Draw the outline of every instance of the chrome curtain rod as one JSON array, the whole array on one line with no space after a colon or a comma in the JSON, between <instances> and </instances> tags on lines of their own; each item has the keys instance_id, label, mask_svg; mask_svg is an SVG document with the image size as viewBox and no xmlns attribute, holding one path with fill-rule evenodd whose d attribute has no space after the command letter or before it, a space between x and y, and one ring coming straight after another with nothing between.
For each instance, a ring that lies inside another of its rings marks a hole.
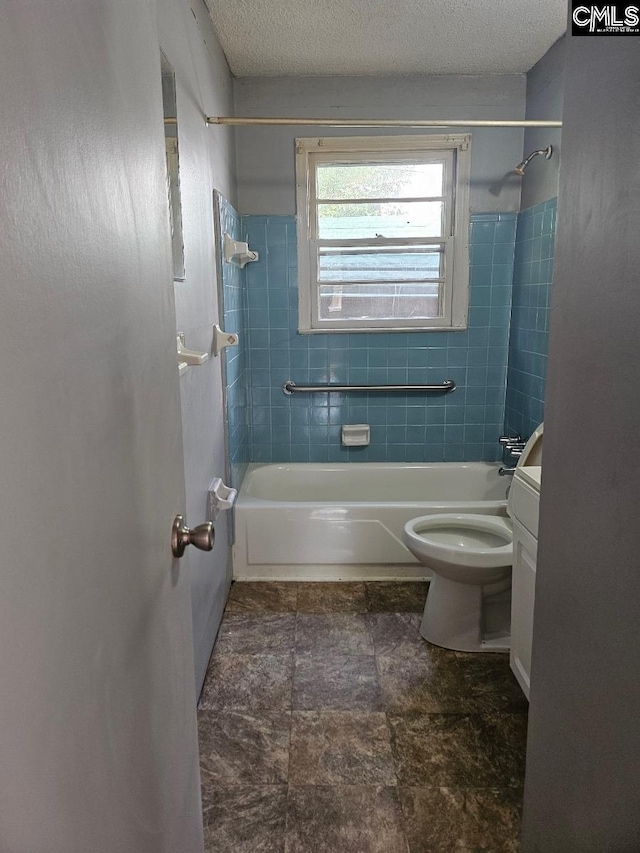
<instances>
[{"instance_id":1,"label":"chrome curtain rod","mask_svg":"<svg viewBox=\"0 0 640 853\"><path fill-rule=\"evenodd\" d=\"M208 116L205 122L210 125L241 126L302 126L373 128L398 127L411 128L444 128L448 127L465 128L471 127L490 128L519 128L534 127L555 128L562 127L562 121L556 120L400 120L316 118L234 117Z\"/></svg>"},{"instance_id":2,"label":"chrome curtain rod","mask_svg":"<svg viewBox=\"0 0 640 853\"><path fill-rule=\"evenodd\" d=\"M342 385L334 384L298 386L292 380L288 380L281 386L284 394L289 396L295 393L336 392L390 392L400 391L409 392L451 392L455 390L457 384L452 380L446 380L441 384L403 385Z\"/></svg>"}]
</instances>

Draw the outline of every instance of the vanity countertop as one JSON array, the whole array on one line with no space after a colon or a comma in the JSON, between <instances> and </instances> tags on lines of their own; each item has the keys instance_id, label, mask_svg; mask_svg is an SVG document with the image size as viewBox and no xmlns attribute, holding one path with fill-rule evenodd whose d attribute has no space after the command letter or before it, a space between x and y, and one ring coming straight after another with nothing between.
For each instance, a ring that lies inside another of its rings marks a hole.
<instances>
[{"instance_id":1,"label":"vanity countertop","mask_svg":"<svg viewBox=\"0 0 640 853\"><path fill-rule=\"evenodd\" d=\"M523 466L516 471L518 476L538 491L540 491L541 476L542 466Z\"/></svg>"}]
</instances>

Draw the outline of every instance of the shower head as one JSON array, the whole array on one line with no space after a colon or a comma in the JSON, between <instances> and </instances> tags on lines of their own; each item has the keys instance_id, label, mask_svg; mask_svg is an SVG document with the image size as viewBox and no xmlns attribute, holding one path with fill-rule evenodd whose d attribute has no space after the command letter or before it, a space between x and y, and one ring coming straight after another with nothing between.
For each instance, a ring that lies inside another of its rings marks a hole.
<instances>
[{"instance_id":1,"label":"shower head","mask_svg":"<svg viewBox=\"0 0 640 853\"><path fill-rule=\"evenodd\" d=\"M519 175L524 175L525 170L532 159L538 155L543 155L547 160L551 158L553 150L551 144L547 148L534 151L524 160L517 165L514 170Z\"/></svg>"}]
</instances>

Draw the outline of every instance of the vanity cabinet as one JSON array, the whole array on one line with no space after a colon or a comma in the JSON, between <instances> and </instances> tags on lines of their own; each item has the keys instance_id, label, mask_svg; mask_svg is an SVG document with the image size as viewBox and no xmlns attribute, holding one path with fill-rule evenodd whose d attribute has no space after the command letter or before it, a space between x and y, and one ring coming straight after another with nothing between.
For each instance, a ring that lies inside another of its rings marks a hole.
<instances>
[{"instance_id":1,"label":"vanity cabinet","mask_svg":"<svg viewBox=\"0 0 640 853\"><path fill-rule=\"evenodd\" d=\"M514 554L512 584L512 603L510 664L513 672L527 698L529 698L534 605L537 551L537 541L525 528L518 524L514 524Z\"/></svg>"},{"instance_id":2,"label":"vanity cabinet","mask_svg":"<svg viewBox=\"0 0 640 853\"><path fill-rule=\"evenodd\" d=\"M541 468L537 467L519 469L514 477L511 497L513 528L513 549L511 632L510 666L525 695L529 698L535 593L540 483Z\"/></svg>"}]
</instances>

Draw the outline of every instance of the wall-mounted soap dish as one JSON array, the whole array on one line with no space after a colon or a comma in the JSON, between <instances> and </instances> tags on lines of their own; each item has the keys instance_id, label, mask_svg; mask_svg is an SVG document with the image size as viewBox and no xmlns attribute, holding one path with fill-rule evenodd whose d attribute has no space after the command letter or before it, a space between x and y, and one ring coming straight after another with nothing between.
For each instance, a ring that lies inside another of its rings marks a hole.
<instances>
[{"instance_id":1,"label":"wall-mounted soap dish","mask_svg":"<svg viewBox=\"0 0 640 853\"><path fill-rule=\"evenodd\" d=\"M342 446L348 446L361 447L370 445L370 425L366 424L346 424L341 427Z\"/></svg>"},{"instance_id":2,"label":"wall-mounted soap dish","mask_svg":"<svg viewBox=\"0 0 640 853\"><path fill-rule=\"evenodd\" d=\"M242 269L249 262L260 260L258 252L249 249L247 242L233 240L226 232L223 237L223 253L225 262L232 262L238 264Z\"/></svg>"}]
</instances>

